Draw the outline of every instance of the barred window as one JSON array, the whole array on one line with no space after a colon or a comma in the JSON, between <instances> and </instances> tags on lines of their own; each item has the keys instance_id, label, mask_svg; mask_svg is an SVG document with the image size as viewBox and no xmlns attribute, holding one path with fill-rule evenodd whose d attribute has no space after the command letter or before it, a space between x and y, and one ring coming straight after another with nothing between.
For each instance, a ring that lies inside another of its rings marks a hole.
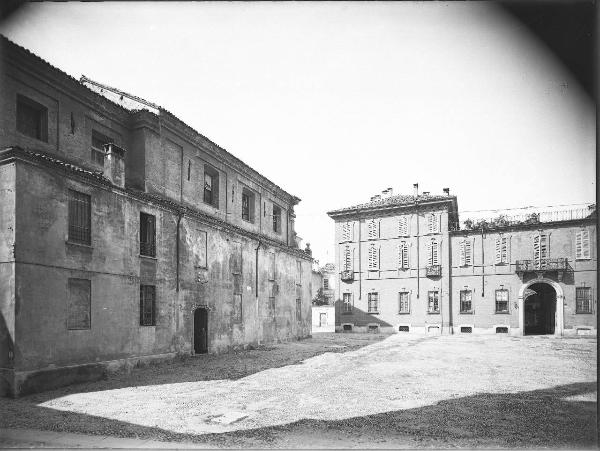
<instances>
[{"instance_id":1,"label":"barred window","mask_svg":"<svg viewBox=\"0 0 600 451\"><path fill-rule=\"evenodd\" d=\"M495 291L495 299L496 313L509 313L509 294L507 289L499 289Z\"/></svg>"},{"instance_id":2,"label":"barred window","mask_svg":"<svg viewBox=\"0 0 600 451\"><path fill-rule=\"evenodd\" d=\"M68 224L68 240L72 242L90 245L91 243L91 196L73 190L69 190L68 193L69 211Z\"/></svg>"},{"instance_id":3,"label":"barred window","mask_svg":"<svg viewBox=\"0 0 600 451\"><path fill-rule=\"evenodd\" d=\"M591 287L576 287L576 313L592 313L592 294Z\"/></svg>"},{"instance_id":4,"label":"barred window","mask_svg":"<svg viewBox=\"0 0 600 451\"><path fill-rule=\"evenodd\" d=\"M440 265L439 264L439 243L434 239L431 240L431 241L427 243L427 254L428 260L427 262L428 266Z\"/></svg>"},{"instance_id":5,"label":"barred window","mask_svg":"<svg viewBox=\"0 0 600 451\"><path fill-rule=\"evenodd\" d=\"M141 212L140 215L140 255L154 257L156 256L156 233L155 216Z\"/></svg>"},{"instance_id":6,"label":"barred window","mask_svg":"<svg viewBox=\"0 0 600 451\"><path fill-rule=\"evenodd\" d=\"M368 293L368 313L378 313L378 293L376 292L372 292Z\"/></svg>"},{"instance_id":7,"label":"barred window","mask_svg":"<svg viewBox=\"0 0 600 451\"><path fill-rule=\"evenodd\" d=\"M409 235L408 228L408 217L404 216L403 216L399 218L399 236L407 236Z\"/></svg>"},{"instance_id":8,"label":"barred window","mask_svg":"<svg viewBox=\"0 0 600 451\"><path fill-rule=\"evenodd\" d=\"M352 297L351 293L343 293L343 312L352 312Z\"/></svg>"},{"instance_id":9,"label":"barred window","mask_svg":"<svg viewBox=\"0 0 600 451\"><path fill-rule=\"evenodd\" d=\"M470 290L461 290L460 293L460 313L472 313L472 291Z\"/></svg>"},{"instance_id":10,"label":"barred window","mask_svg":"<svg viewBox=\"0 0 600 451\"><path fill-rule=\"evenodd\" d=\"M379 221L375 220L376 219L372 219L368 221L368 239L377 239L379 236Z\"/></svg>"},{"instance_id":11,"label":"barred window","mask_svg":"<svg viewBox=\"0 0 600 451\"><path fill-rule=\"evenodd\" d=\"M504 264L509 263L509 252L508 248L509 244L509 239L505 236L498 236L495 241L495 264Z\"/></svg>"},{"instance_id":12,"label":"barred window","mask_svg":"<svg viewBox=\"0 0 600 451\"><path fill-rule=\"evenodd\" d=\"M590 247L589 230L581 230L576 233L576 259L591 259L590 252Z\"/></svg>"},{"instance_id":13,"label":"barred window","mask_svg":"<svg viewBox=\"0 0 600 451\"><path fill-rule=\"evenodd\" d=\"M155 286L149 285L140 285L140 326L153 326L156 324L155 305Z\"/></svg>"},{"instance_id":14,"label":"barred window","mask_svg":"<svg viewBox=\"0 0 600 451\"><path fill-rule=\"evenodd\" d=\"M377 269L379 266L379 251L378 247L374 244L371 244L369 248L368 255L368 269Z\"/></svg>"},{"instance_id":15,"label":"barred window","mask_svg":"<svg viewBox=\"0 0 600 451\"><path fill-rule=\"evenodd\" d=\"M433 291L428 291L428 313L439 313L440 311L439 298L439 291L435 290L431 290Z\"/></svg>"},{"instance_id":16,"label":"barred window","mask_svg":"<svg viewBox=\"0 0 600 451\"><path fill-rule=\"evenodd\" d=\"M409 292L399 292L399 308L398 313L401 314L406 314L410 313L410 305Z\"/></svg>"},{"instance_id":17,"label":"barred window","mask_svg":"<svg viewBox=\"0 0 600 451\"><path fill-rule=\"evenodd\" d=\"M471 240L465 239L459 243L460 261L460 266L472 266L472 245Z\"/></svg>"},{"instance_id":18,"label":"barred window","mask_svg":"<svg viewBox=\"0 0 600 451\"><path fill-rule=\"evenodd\" d=\"M402 241L399 246L399 254L398 256L399 260L398 262L399 268L404 269L408 269L409 267L409 249L408 245L409 244L404 241Z\"/></svg>"}]
</instances>

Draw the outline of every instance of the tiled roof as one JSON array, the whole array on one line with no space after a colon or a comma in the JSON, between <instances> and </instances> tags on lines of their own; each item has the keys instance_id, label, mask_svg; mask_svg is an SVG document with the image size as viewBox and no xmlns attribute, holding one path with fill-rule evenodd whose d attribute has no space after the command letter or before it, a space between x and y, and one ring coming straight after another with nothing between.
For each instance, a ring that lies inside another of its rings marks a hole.
<instances>
[{"instance_id":1,"label":"tiled roof","mask_svg":"<svg viewBox=\"0 0 600 451\"><path fill-rule=\"evenodd\" d=\"M341 213L354 210L359 210L375 208L381 208L399 206L406 206L415 204L417 202L431 202L456 200L456 196L440 195L424 195L422 194L417 196L411 195L398 195L382 198L365 203L339 209L328 212L328 214L332 214Z\"/></svg>"}]
</instances>

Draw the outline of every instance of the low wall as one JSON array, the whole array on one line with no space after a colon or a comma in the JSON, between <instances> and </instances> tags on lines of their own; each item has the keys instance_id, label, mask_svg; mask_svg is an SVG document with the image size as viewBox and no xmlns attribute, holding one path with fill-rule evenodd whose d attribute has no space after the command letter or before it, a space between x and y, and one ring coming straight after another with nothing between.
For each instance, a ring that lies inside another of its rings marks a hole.
<instances>
[{"instance_id":1,"label":"low wall","mask_svg":"<svg viewBox=\"0 0 600 451\"><path fill-rule=\"evenodd\" d=\"M336 332L335 321L335 307L332 305L326 305L324 306L312 306L312 333L329 332Z\"/></svg>"}]
</instances>

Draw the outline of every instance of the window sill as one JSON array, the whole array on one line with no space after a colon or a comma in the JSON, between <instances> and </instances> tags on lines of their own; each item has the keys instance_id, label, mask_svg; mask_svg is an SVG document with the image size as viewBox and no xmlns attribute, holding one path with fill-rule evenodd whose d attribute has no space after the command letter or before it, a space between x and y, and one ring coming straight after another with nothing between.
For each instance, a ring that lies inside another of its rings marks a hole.
<instances>
[{"instance_id":1,"label":"window sill","mask_svg":"<svg viewBox=\"0 0 600 451\"><path fill-rule=\"evenodd\" d=\"M432 315L439 315L440 313L439 311L435 312L428 311L427 314Z\"/></svg>"},{"instance_id":2,"label":"window sill","mask_svg":"<svg viewBox=\"0 0 600 451\"><path fill-rule=\"evenodd\" d=\"M593 315L595 313L591 312L576 312L577 315L581 315L581 314L585 315L585 314L589 315Z\"/></svg>"},{"instance_id":3,"label":"window sill","mask_svg":"<svg viewBox=\"0 0 600 451\"><path fill-rule=\"evenodd\" d=\"M459 312L459 314L466 315L472 315L475 313L472 311L465 311L463 312Z\"/></svg>"},{"instance_id":4,"label":"window sill","mask_svg":"<svg viewBox=\"0 0 600 451\"><path fill-rule=\"evenodd\" d=\"M495 312L495 314L504 315L510 315L510 312L506 311L504 312Z\"/></svg>"},{"instance_id":5,"label":"window sill","mask_svg":"<svg viewBox=\"0 0 600 451\"><path fill-rule=\"evenodd\" d=\"M245 219L242 218L242 222L243 221L250 224L254 224L254 221L253 220L249 220Z\"/></svg>"},{"instance_id":6,"label":"window sill","mask_svg":"<svg viewBox=\"0 0 600 451\"><path fill-rule=\"evenodd\" d=\"M94 247L90 244L87 244L75 242L74 241L66 240L66 244L80 247L92 250L93 248Z\"/></svg>"},{"instance_id":7,"label":"window sill","mask_svg":"<svg viewBox=\"0 0 600 451\"><path fill-rule=\"evenodd\" d=\"M69 328L66 330L71 331L86 331L91 330L91 327L86 327L88 328Z\"/></svg>"},{"instance_id":8,"label":"window sill","mask_svg":"<svg viewBox=\"0 0 600 451\"><path fill-rule=\"evenodd\" d=\"M398 315L410 315L410 312L398 312Z\"/></svg>"},{"instance_id":9,"label":"window sill","mask_svg":"<svg viewBox=\"0 0 600 451\"><path fill-rule=\"evenodd\" d=\"M141 325L138 327L145 328L152 327L156 327L156 325Z\"/></svg>"},{"instance_id":10,"label":"window sill","mask_svg":"<svg viewBox=\"0 0 600 451\"><path fill-rule=\"evenodd\" d=\"M369 315L378 315L381 313L379 312L368 312Z\"/></svg>"},{"instance_id":11,"label":"window sill","mask_svg":"<svg viewBox=\"0 0 600 451\"><path fill-rule=\"evenodd\" d=\"M155 257L147 255L139 254L138 256L141 258L143 258L157 261L158 260L157 257Z\"/></svg>"}]
</instances>

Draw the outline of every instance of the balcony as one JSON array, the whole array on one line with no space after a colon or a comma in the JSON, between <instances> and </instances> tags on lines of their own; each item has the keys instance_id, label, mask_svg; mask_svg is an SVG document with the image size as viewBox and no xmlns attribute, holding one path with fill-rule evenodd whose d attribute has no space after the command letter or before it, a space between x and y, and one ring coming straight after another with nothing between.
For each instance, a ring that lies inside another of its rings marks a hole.
<instances>
[{"instance_id":1,"label":"balcony","mask_svg":"<svg viewBox=\"0 0 600 451\"><path fill-rule=\"evenodd\" d=\"M352 270L341 271L340 276L341 280L345 282L350 282L354 280L354 274Z\"/></svg>"},{"instance_id":2,"label":"balcony","mask_svg":"<svg viewBox=\"0 0 600 451\"><path fill-rule=\"evenodd\" d=\"M547 273L552 272L556 272L560 282L564 274L568 272L570 268L567 258L545 258L538 261L530 260L517 260L515 270L518 275L522 277L526 273L535 273L543 276Z\"/></svg>"},{"instance_id":3,"label":"balcony","mask_svg":"<svg viewBox=\"0 0 600 451\"><path fill-rule=\"evenodd\" d=\"M426 267L426 277L440 277L442 274L442 269L441 265L431 265Z\"/></svg>"}]
</instances>

